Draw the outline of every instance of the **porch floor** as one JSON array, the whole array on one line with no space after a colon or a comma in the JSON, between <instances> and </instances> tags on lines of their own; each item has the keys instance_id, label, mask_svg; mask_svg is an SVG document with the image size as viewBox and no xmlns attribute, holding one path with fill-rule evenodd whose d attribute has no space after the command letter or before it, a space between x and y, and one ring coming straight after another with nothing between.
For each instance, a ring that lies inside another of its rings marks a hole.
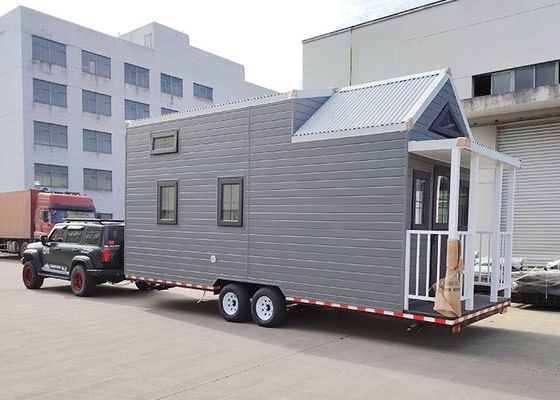
<instances>
[{"instance_id":1,"label":"porch floor","mask_svg":"<svg viewBox=\"0 0 560 400\"><path fill-rule=\"evenodd\" d=\"M456 319L458 317L446 317L439 313L433 310L434 302L421 300L410 300L408 312L420 315L452 320ZM475 294L474 299L474 309L468 312L465 308L465 301L462 301L462 310L461 315L464 316L492 306L492 305L500 303L507 299L503 297L498 297L498 301L495 303L491 303L489 295L481 294Z\"/></svg>"}]
</instances>

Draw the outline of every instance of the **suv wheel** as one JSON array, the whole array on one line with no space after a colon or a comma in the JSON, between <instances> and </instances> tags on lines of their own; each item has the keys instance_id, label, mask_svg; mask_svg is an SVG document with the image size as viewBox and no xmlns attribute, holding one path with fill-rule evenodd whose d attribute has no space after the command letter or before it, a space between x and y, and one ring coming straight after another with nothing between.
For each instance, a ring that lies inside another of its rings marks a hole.
<instances>
[{"instance_id":1,"label":"suv wheel","mask_svg":"<svg viewBox=\"0 0 560 400\"><path fill-rule=\"evenodd\" d=\"M22 275L24 285L29 289L37 289L41 287L44 281L44 278L38 275L36 269L32 261L27 261L24 265Z\"/></svg>"},{"instance_id":2,"label":"suv wheel","mask_svg":"<svg viewBox=\"0 0 560 400\"><path fill-rule=\"evenodd\" d=\"M84 266L82 265L78 265L73 268L71 275L71 286L73 293L77 296L84 297L89 296L94 293L96 283L94 279L88 275Z\"/></svg>"}]
</instances>

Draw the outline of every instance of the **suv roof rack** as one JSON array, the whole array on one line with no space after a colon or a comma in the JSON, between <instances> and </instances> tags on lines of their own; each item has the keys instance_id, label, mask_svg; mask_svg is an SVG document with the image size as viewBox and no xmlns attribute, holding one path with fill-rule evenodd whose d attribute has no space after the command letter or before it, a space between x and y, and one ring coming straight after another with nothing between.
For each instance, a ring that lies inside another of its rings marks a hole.
<instances>
[{"instance_id":1,"label":"suv roof rack","mask_svg":"<svg viewBox=\"0 0 560 400\"><path fill-rule=\"evenodd\" d=\"M64 222L93 222L102 224L105 223L122 223L126 222L123 220L109 219L105 219L85 218L66 218L65 217Z\"/></svg>"}]
</instances>

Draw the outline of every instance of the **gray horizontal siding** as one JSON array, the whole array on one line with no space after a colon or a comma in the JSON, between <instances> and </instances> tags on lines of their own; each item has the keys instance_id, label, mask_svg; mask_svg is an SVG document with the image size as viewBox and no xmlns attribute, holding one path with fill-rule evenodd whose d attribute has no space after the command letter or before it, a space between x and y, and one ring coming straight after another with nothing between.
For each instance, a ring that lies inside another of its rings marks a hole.
<instances>
[{"instance_id":1,"label":"gray horizontal siding","mask_svg":"<svg viewBox=\"0 0 560 400\"><path fill-rule=\"evenodd\" d=\"M302 120L320 106L322 100L298 99L240 110L201 116L149 128L129 129L127 136L127 223L126 272L130 274L209 285L221 278L277 285L288 295L402 311L403 236L406 176L406 135L403 131L361 137L292 144L291 135L296 116ZM216 200L217 178L224 176L245 176L245 215L243 228L216 227ZM177 226L156 225L156 183L166 179L179 179L179 222ZM179 129L179 152L173 155L149 156L149 131ZM209 261L213 253L218 260L214 265Z\"/></svg>"}]
</instances>

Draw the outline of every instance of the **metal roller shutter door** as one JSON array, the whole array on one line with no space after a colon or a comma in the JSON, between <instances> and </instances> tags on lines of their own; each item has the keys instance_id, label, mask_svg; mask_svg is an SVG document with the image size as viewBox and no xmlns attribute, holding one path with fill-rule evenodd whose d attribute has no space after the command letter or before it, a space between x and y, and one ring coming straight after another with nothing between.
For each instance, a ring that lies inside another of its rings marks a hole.
<instances>
[{"instance_id":1,"label":"metal roller shutter door","mask_svg":"<svg viewBox=\"0 0 560 400\"><path fill-rule=\"evenodd\" d=\"M525 266L544 266L547 262L560 259L560 121L535 124L514 125L498 128L498 150L519 158L522 162L522 168L517 171L515 205L513 257L523 257Z\"/></svg>"}]
</instances>

